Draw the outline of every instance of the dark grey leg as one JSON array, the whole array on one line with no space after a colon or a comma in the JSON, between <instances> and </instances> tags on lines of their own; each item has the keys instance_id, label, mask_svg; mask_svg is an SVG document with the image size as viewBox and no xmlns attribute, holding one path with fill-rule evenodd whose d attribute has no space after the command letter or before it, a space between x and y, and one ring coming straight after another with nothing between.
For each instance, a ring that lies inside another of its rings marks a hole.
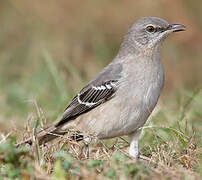
<instances>
[{"instance_id":1,"label":"dark grey leg","mask_svg":"<svg viewBox=\"0 0 202 180\"><path fill-rule=\"evenodd\" d=\"M91 141L91 138L89 137L84 137L83 141L84 139L84 154L86 158L89 158L89 145Z\"/></svg>"}]
</instances>

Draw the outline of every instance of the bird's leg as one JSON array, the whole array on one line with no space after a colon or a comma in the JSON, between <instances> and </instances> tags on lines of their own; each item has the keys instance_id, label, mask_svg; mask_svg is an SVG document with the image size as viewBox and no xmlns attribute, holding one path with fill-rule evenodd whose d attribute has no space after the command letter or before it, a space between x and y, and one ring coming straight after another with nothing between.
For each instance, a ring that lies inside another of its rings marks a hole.
<instances>
[{"instance_id":1,"label":"bird's leg","mask_svg":"<svg viewBox=\"0 0 202 180\"><path fill-rule=\"evenodd\" d=\"M83 141L84 139L84 154L86 158L89 158L89 145L91 141L91 138L87 136L85 137L84 137Z\"/></svg>"},{"instance_id":2,"label":"bird's leg","mask_svg":"<svg viewBox=\"0 0 202 180\"><path fill-rule=\"evenodd\" d=\"M129 135L130 139L129 156L130 155L133 159L137 160L138 156L138 144L139 138L141 131L142 130L137 129L139 130L137 130L131 134Z\"/></svg>"}]
</instances>

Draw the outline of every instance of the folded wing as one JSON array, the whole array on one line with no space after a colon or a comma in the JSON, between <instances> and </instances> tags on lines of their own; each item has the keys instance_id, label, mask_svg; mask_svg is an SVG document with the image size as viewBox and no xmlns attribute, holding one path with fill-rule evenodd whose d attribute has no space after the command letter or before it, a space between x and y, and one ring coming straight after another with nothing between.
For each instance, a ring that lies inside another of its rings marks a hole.
<instances>
[{"instance_id":1,"label":"folded wing","mask_svg":"<svg viewBox=\"0 0 202 180\"><path fill-rule=\"evenodd\" d=\"M114 97L117 90L119 86L120 82L122 66L119 64L115 64L117 65L110 65L105 68L98 74L96 78L92 81L77 94L65 110L63 114L63 116L61 120L55 125L56 127L61 126L69 121L74 119L80 115L89 111L93 109L103 103Z\"/></svg>"}]
</instances>

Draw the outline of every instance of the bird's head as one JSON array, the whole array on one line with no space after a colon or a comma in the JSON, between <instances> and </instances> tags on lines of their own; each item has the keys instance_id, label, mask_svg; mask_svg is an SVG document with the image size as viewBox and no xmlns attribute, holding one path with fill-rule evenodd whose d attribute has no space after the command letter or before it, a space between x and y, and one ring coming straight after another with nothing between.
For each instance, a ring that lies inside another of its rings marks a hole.
<instances>
[{"instance_id":1,"label":"bird's head","mask_svg":"<svg viewBox=\"0 0 202 180\"><path fill-rule=\"evenodd\" d=\"M170 34L174 32L184 31L185 30L185 26L180 24L170 24L166 21L160 18L154 17L145 17L136 21L131 27L125 37L126 42L127 41L135 47L140 49L140 48L144 49L148 49L148 48L152 49L157 46L159 46L164 39Z\"/></svg>"}]
</instances>

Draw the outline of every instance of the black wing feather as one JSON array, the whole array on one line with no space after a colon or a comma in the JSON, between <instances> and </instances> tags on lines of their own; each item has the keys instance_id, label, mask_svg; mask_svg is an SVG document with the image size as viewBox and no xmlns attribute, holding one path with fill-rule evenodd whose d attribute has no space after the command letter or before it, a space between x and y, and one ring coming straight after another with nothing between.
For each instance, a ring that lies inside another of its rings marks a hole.
<instances>
[{"instance_id":1,"label":"black wing feather","mask_svg":"<svg viewBox=\"0 0 202 180\"><path fill-rule=\"evenodd\" d=\"M69 121L74 119L80 115L89 111L110 99L110 98L114 97L116 91L118 87L120 82L119 81L121 77L122 67L123 66L119 63L115 63L117 64L110 64L106 67L86 86L78 93L78 95L73 98L71 102L65 110L62 118L55 126L57 127L62 125Z\"/></svg>"},{"instance_id":2,"label":"black wing feather","mask_svg":"<svg viewBox=\"0 0 202 180\"><path fill-rule=\"evenodd\" d=\"M75 97L74 97L72 101L66 109L64 113L63 118L56 125L56 127L62 125L70 120L72 120L76 118L78 116L96 107L102 103L103 103L113 96L115 92L117 89L118 84L118 80L110 80L112 81L108 81L96 86L92 86L87 89L85 89L85 91L81 90L81 92Z\"/></svg>"}]
</instances>

